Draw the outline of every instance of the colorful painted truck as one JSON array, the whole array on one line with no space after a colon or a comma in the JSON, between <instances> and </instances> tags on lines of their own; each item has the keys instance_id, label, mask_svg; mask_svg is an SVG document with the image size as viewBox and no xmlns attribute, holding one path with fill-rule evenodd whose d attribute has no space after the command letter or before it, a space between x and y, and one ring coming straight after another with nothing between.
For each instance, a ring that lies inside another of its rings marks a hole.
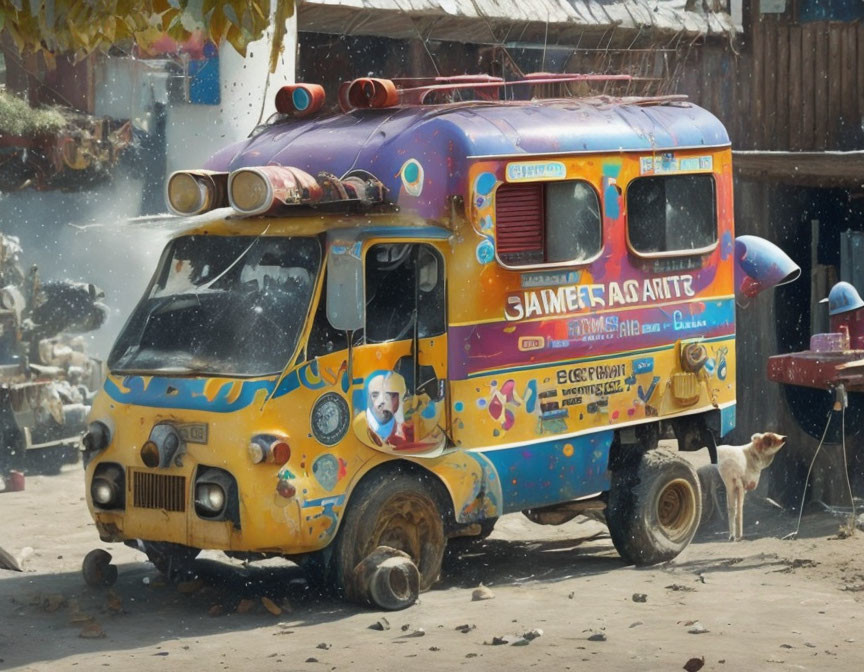
<instances>
[{"instance_id":1,"label":"colorful painted truck","mask_svg":"<svg viewBox=\"0 0 864 672\"><path fill-rule=\"evenodd\" d=\"M735 423L735 289L748 294L796 275L794 264L765 240L754 257L745 239L734 239L731 151L726 131L713 115L680 99L611 99L499 100L499 93L590 78L541 76L513 84L483 76L424 81L356 80L339 90L344 114L323 115L324 91L317 85L285 86L276 98L280 115L246 141L215 154L204 170L175 173L166 184L171 210L196 219L169 243L155 274L109 355L107 380L94 404L84 441L88 502L102 540L138 543L161 570L183 566L202 549L289 557L348 597L391 609L406 606L437 580L448 538L488 534L501 514L522 511L539 523L559 523L589 509L604 509L614 545L627 562L643 564L671 559L688 545L701 519L699 483L687 460L657 449L658 437L671 427L683 451L709 447ZM428 103L459 94L474 101ZM92 560L84 576L104 577Z\"/></svg>"}]
</instances>

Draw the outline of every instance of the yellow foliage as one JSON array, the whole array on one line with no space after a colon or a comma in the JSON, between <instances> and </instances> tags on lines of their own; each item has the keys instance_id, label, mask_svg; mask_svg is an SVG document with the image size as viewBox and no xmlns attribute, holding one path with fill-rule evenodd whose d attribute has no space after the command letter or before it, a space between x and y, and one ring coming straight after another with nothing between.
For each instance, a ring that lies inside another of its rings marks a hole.
<instances>
[{"instance_id":1,"label":"yellow foliage","mask_svg":"<svg viewBox=\"0 0 864 672\"><path fill-rule=\"evenodd\" d=\"M194 23L180 20L189 9L190 0L48 0L41 2L4 3L0 19L20 53L29 52L74 52L81 56L96 51L106 51L114 45L134 38L138 41L151 38L155 30L167 31L175 40L184 41L192 35L188 27ZM202 0L200 16L193 17L201 22L210 40L218 44L227 41L240 53L245 55L248 44L261 38L269 26L270 0ZM285 20L293 15L295 0L275 0L276 4L276 18L271 56L271 71L275 66L285 33Z\"/></svg>"}]
</instances>

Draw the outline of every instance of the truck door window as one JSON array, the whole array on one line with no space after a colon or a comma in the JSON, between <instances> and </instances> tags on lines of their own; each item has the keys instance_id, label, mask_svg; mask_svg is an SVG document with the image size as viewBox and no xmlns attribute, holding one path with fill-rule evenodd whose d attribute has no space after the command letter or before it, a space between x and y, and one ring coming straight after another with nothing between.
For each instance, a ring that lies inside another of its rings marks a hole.
<instances>
[{"instance_id":1,"label":"truck door window","mask_svg":"<svg viewBox=\"0 0 864 672\"><path fill-rule=\"evenodd\" d=\"M427 245L421 245L417 251L418 278L417 282L418 312L418 338L425 338L439 335L445 332L445 290L443 262L437 251Z\"/></svg>"},{"instance_id":2,"label":"truck door window","mask_svg":"<svg viewBox=\"0 0 864 672\"><path fill-rule=\"evenodd\" d=\"M365 274L366 298L366 342L380 342L410 338L413 334L416 299L416 308L418 336L424 338L440 334L445 331L445 303L443 261L434 249L426 245L389 243L372 246L366 255Z\"/></svg>"},{"instance_id":3,"label":"truck door window","mask_svg":"<svg viewBox=\"0 0 864 672\"><path fill-rule=\"evenodd\" d=\"M365 274L366 307L365 336L366 342L380 342L403 339L410 337L414 314L415 290L415 260L412 244L379 244L371 247L366 255Z\"/></svg>"},{"instance_id":4,"label":"truck door window","mask_svg":"<svg viewBox=\"0 0 864 672\"><path fill-rule=\"evenodd\" d=\"M714 180L712 175L674 175L645 177L634 180L627 189L628 238L631 247L637 254L652 255L678 252L684 254L701 253L713 247L717 241L716 201Z\"/></svg>"},{"instance_id":5,"label":"truck door window","mask_svg":"<svg viewBox=\"0 0 864 672\"><path fill-rule=\"evenodd\" d=\"M503 185L496 191L496 251L501 264L512 267L585 263L595 257L602 249L602 227L598 195L591 184L583 180L569 180L560 182L507 184Z\"/></svg>"}]
</instances>

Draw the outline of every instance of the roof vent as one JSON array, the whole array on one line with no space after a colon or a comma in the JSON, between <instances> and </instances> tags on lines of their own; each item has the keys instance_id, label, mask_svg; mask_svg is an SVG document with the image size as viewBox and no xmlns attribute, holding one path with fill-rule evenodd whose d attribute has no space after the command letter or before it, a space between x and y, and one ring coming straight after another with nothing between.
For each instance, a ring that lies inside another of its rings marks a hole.
<instances>
[{"instance_id":1,"label":"roof vent","mask_svg":"<svg viewBox=\"0 0 864 672\"><path fill-rule=\"evenodd\" d=\"M527 184L505 184L499 187L495 195L496 209L496 248L499 260L506 265L520 266L544 263L545 234L544 199L543 185L537 182Z\"/></svg>"}]
</instances>

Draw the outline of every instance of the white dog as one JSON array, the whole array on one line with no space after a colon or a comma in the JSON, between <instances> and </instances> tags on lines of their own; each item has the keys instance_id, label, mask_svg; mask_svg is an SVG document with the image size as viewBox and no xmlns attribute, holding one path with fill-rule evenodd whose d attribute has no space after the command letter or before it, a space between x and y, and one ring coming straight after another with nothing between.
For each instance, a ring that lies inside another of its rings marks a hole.
<instances>
[{"instance_id":1,"label":"white dog","mask_svg":"<svg viewBox=\"0 0 864 672\"><path fill-rule=\"evenodd\" d=\"M698 470L703 492L703 514L707 520L712 503L719 509L717 480L722 480L726 495L726 505L730 540L740 540L743 535L743 503L746 492L754 490L758 484L761 471L771 464L775 455L785 443L787 437L771 432L753 434L750 443L740 446L721 445L717 447L718 465L708 465Z\"/></svg>"}]
</instances>

